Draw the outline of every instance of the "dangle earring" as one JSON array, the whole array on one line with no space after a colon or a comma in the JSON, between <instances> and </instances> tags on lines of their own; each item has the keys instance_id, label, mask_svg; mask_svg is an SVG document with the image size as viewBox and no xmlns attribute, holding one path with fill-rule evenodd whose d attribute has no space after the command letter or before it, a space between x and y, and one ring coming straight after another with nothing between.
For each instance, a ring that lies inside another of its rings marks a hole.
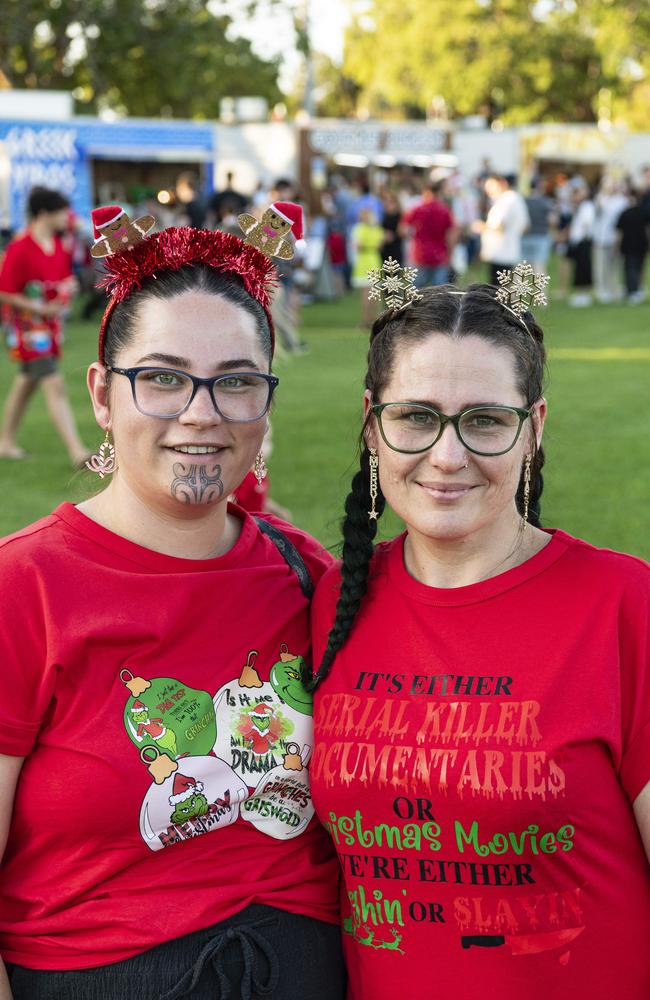
<instances>
[{"instance_id":1,"label":"dangle earring","mask_svg":"<svg viewBox=\"0 0 650 1000\"><path fill-rule=\"evenodd\" d=\"M256 456L253 469L254 475L260 487L267 474L267 470L262 451L260 451Z\"/></svg>"},{"instance_id":2,"label":"dangle earring","mask_svg":"<svg viewBox=\"0 0 650 1000\"><path fill-rule=\"evenodd\" d=\"M378 513L376 509L376 502L378 494L378 469L379 461L376 449L370 447L369 452L370 482L369 489L371 504L371 508L368 513L370 521L378 519Z\"/></svg>"},{"instance_id":3,"label":"dangle earring","mask_svg":"<svg viewBox=\"0 0 650 1000\"><path fill-rule=\"evenodd\" d=\"M109 438L109 430L106 428L105 438L99 449L98 454L94 454L85 464L90 471L95 472L101 480L107 475L114 473L117 467L115 453L115 449Z\"/></svg>"},{"instance_id":4,"label":"dangle earring","mask_svg":"<svg viewBox=\"0 0 650 1000\"><path fill-rule=\"evenodd\" d=\"M525 459L524 468L524 488L523 493L524 511L523 516L524 526L528 521L529 511L530 491L531 473L532 455L528 454Z\"/></svg>"}]
</instances>

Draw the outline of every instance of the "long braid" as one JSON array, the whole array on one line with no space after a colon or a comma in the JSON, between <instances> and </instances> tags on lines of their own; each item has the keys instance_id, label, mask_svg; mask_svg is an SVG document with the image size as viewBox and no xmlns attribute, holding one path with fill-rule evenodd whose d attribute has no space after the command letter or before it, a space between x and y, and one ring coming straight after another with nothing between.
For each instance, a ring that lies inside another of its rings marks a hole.
<instances>
[{"instance_id":1,"label":"long braid","mask_svg":"<svg viewBox=\"0 0 650 1000\"><path fill-rule=\"evenodd\" d=\"M374 552L373 541L377 533L378 521L370 519L368 515L370 478L368 449L364 444L360 457L360 469L352 479L351 488L345 502L345 517L342 523L343 544L341 574L341 588L336 607L336 613L322 660L314 677L309 686L312 690L328 675L335 657L349 636L362 600L367 590L370 563ZM375 507L380 517L385 507L385 500L379 486Z\"/></svg>"}]
</instances>

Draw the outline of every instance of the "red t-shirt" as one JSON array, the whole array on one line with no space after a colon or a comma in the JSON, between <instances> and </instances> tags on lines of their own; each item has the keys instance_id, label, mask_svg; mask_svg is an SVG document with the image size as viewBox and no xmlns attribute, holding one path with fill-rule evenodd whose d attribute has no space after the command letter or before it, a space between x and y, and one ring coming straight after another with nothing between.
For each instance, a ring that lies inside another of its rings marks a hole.
<instances>
[{"instance_id":1,"label":"red t-shirt","mask_svg":"<svg viewBox=\"0 0 650 1000\"><path fill-rule=\"evenodd\" d=\"M246 476L236 491L235 496L237 505L249 512L257 513L265 510L269 494L270 478L268 473L260 484L253 473L250 469Z\"/></svg>"},{"instance_id":2,"label":"red t-shirt","mask_svg":"<svg viewBox=\"0 0 650 1000\"><path fill-rule=\"evenodd\" d=\"M70 253L65 250L62 241L54 236L54 251L49 256L28 232L9 244L0 269L0 292L21 294L37 302L60 300L65 304L69 303L71 296L72 261ZM59 356L62 337L62 325L60 317L44 317L28 311L5 306L3 319L7 328L7 343L12 359L23 361Z\"/></svg>"},{"instance_id":3,"label":"red t-shirt","mask_svg":"<svg viewBox=\"0 0 650 1000\"><path fill-rule=\"evenodd\" d=\"M343 915L351 1000L392 1000L396 997L513 1000L646 1000L650 995L650 875L631 804L650 778L649 570L639 559L594 548L557 530L546 548L522 565L487 581L456 589L429 588L412 578L403 566L403 536L378 547L366 598L347 642L315 697L315 749L311 775L315 808L334 839L343 872ZM314 662L319 663L334 613L338 572L336 567L321 580L313 607Z\"/></svg>"},{"instance_id":4,"label":"red t-shirt","mask_svg":"<svg viewBox=\"0 0 650 1000\"><path fill-rule=\"evenodd\" d=\"M415 264L429 267L449 264L449 255L446 238L447 232L455 226L451 211L444 202L436 200L420 203L404 214L402 221L413 228L413 259Z\"/></svg>"},{"instance_id":5,"label":"red t-shirt","mask_svg":"<svg viewBox=\"0 0 650 1000\"><path fill-rule=\"evenodd\" d=\"M312 740L311 700L297 680L302 658L309 655L308 609L296 576L250 516L236 507L229 508L242 520L241 535L230 553L208 560L181 559L153 552L106 530L68 504L0 545L0 753L27 756L18 783L10 835L0 878L0 952L9 961L37 969L75 969L113 963L231 916L253 902L338 923L338 869L329 839L314 816L307 779ZM272 518L300 551L315 581L332 560L313 539L289 525Z\"/></svg>"}]
</instances>

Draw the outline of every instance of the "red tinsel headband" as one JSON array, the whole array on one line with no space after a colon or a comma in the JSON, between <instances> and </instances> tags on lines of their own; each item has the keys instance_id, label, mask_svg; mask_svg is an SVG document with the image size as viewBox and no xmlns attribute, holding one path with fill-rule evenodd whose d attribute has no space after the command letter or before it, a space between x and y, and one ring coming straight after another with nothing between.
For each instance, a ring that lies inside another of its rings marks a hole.
<instances>
[{"instance_id":1,"label":"red tinsel headband","mask_svg":"<svg viewBox=\"0 0 650 1000\"><path fill-rule=\"evenodd\" d=\"M270 309L272 289L276 281L275 266L264 253L235 236L221 231L199 230L187 227L172 227L142 240L130 249L103 256L105 272L99 283L111 296L100 325L98 348L98 359L104 364L104 344L107 325L115 307L142 286L144 280L166 271L176 271L187 265L203 264L221 272L237 275L250 295L264 308L268 319L273 350L275 342L275 332Z\"/></svg>"}]
</instances>

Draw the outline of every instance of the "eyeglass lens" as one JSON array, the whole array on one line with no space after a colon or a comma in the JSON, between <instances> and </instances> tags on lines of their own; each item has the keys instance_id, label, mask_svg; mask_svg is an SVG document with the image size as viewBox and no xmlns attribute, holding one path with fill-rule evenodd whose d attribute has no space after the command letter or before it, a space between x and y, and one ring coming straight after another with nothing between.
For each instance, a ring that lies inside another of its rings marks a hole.
<instances>
[{"instance_id":1,"label":"eyeglass lens","mask_svg":"<svg viewBox=\"0 0 650 1000\"><path fill-rule=\"evenodd\" d=\"M502 452L513 446L517 437L521 421L517 412L506 407L486 406L487 407L469 409L463 412L458 424L460 439L468 448L487 455ZM440 433L441 421L436 412L427 408L396 403L385 406L381 412L381 425L386 442L394 449L406 452L417 452L425 450L433 444Z\"/></svg>"},{"instance_id":2,"label":"eyeglass lens","mask_svg":"<svg viewBox=\"0 0 650 1000\"><path fill-rule=\"evenodd\" d=\"M149 370L139 372L134 380L136 403L141 411L152 416L169 417L181 413L190 400L193 390L192 380L181 373L168 370ZM213 396L220 414L226 419L245 422L259 419L265 412L269 403L270 386L263 376L252 373L224 375L213 385Z\"/></svg>"}]
</instances>

